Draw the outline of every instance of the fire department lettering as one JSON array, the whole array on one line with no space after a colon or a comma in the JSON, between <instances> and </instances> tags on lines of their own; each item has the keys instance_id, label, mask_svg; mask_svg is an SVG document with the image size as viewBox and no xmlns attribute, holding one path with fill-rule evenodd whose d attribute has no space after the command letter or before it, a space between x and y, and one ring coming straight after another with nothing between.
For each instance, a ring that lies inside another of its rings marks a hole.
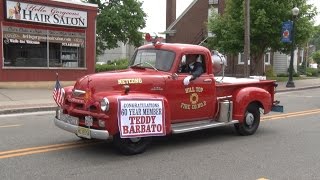
<instances>
[{"instance_id":1,"label":"fire department lettering","mask_svg":"<svg viewBox=\"0 0 320 180\"><path fill-rule=\"evenodd\" d=\"M120 79L118 80L118 84L137 84L142 83L142 79L140 78L135 78L131 79Z\"/></svg>"},{"instance_id":2,"label":"fire department lettering","mask_svg":"<svg viewBox=\"0 0 320 180\"><path fill-rule=\"evenodd\" d=\"M199 97L198 93L202 93L203 92L203 88L201 87L188 87L186 88L185 89L185 93L190 95L189 99L190 103L184 103L182 102L180 106L181 109L190 110L196 110L203 107L207 105L206 101L200 101L199 103Z\"/></svg>"}]
</instances>

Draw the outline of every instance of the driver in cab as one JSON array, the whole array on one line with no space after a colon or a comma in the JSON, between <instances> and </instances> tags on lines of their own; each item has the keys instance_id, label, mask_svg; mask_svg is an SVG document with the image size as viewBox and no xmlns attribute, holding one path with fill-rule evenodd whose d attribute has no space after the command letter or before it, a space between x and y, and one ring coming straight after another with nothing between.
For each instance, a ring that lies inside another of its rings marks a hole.
<instances>
[{"instance_id":1,"label":"driver in cab","mask_svg":"<svg viewBox=\"0 0 320 180\"><path fill-rule=\"evenodd\" d=\"M182 60L182 64L183 64L180 68L180 73L186 73L191 74L185 78L183 82L185 86L189 85L190 81L194 80L195 79L201 75L204 71L203 66L201 62L200 56L196 54L191 54L183 56Z\"/></svg>"}]
</instances>

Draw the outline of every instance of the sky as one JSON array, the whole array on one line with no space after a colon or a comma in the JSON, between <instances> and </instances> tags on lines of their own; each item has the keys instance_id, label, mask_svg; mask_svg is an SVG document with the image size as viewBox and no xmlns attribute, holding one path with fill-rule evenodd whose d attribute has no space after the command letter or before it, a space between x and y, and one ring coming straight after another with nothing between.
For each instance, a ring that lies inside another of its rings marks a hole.
<instances>
[{"instance_id":1,"label":"sky","mask_svg":"<svg viewBox=\"0 0 320 180\"><path fill-rule=\"evenodd\" d=\"M146 26L144 29L142 29L143 32L156 33L162 32L166 30L165 24L166 22L166 18L165 14L166 8L166 0L140 0L138 1L143 2L142 8L147 15ZM178 18L181 14L190 4L193 0L176 0L177 2L177 13L176 17ZM315 23L316 25L320 25L320 0L307 0L308 5L309 4L313 4L316 8L317 7L318 14L316 18L315 19ZM75 1L81 1L79 0L72 0Z\"/></svg>"},{"instance_id":2,"label":"sky","mask_svg":"<svg viewBox=\"0 0 320 180\"><path fill-rule=\"evenodd\" d=\"M164 32L166 29L166 4L166 0L138 0L142 2L143 2L142 8L147 15L146 26L142 31L144 32L148 32L151 34L155 33ZM177 0L177 4L176 17L177 19L185 9L190 5L193 0Z\"/></svg>"},{"instance_id":3,"label":"sky","mask_svg":"<svg viewBox=\"0 0 320 180\"><path fill-rule=\"evenodd\" d=\"M320 25L320 0L308 0L308 4L313 4L317 9L318 14L315 19L315 23L316 25Z\"/></svg>"},{"instance_id":4,"label":"sky","mask_svg":"<svg viewBox=\"0 0 320 180\"><path fill-rule=\"evenodd\" d=\"M146 12L147 16L146 27L141 31L146 32L153 33L153 32L157 33L165 31L166 29L165 25L166 21L165 12L166 4L166 0L139 0L143 2L142 9ZM178 18L181 14L190 4L193 0L177 0L177 13L176 17ZM315 19L316 25L320 25L320 0L308 0L307 4L312 4L317 7L318 14L316 18Z\"/></svg>"}]
</instances>

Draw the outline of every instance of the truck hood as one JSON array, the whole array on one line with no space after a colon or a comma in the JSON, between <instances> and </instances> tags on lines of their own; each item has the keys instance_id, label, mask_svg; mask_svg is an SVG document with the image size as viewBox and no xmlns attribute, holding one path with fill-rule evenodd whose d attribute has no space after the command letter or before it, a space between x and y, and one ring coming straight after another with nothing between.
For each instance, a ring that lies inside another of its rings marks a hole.
<instances>
[{"instance_id":1,"label":"truck hood","mask_svg":"<svg viewBox=\"0 0 320 180\"><path fill-rule=\"evenodd\" d=\"M97 93L101 92L110 93L124 91L124 86L127 85L130 87L130 92L143 92L148 93L158 91L159 94L159 90L164 90L165 86L165 81L166 77L170 76L170 74L165 72L160 71L156 71L152 69L127 69L125 70L112 71L106 72L93 74L85 76L81 78L76 82L74 86L74 90L83 91L88 91L89 88L92 93Z\"/></svg>"}]
</instances>

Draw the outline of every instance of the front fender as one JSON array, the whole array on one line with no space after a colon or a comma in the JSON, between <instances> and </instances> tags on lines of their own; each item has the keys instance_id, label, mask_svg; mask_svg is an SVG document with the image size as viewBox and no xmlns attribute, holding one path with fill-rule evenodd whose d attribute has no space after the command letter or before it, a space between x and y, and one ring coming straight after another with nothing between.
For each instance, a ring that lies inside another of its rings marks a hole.
<instances>
[{"instance_id":1,"label":"front fender","mask_svg":"<svg viewBox=\"0 0 320 180\"><path fill-rule=\"evenodd\" d=\"M235 120L239 120L240 124L243 121L245 112L249 104L253 102L257 102L264 110L265 114L270 112L271 111L272 103L272 97L270 93L264 89L256 87L247 87L241 89L237 91L232 95L233 105L233 119Z\"/></svg>"}]
</instances>

